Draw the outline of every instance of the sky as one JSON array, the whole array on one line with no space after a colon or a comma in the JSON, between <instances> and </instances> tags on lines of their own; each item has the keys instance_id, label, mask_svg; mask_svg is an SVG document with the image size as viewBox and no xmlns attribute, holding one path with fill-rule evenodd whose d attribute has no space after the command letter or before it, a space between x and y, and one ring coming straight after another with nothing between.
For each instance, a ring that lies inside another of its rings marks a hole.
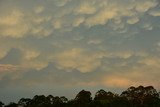
<instances>
[{"instance_id":1,"label":"sky","mask_svg":"<svg viewBox=\"0 0 160 107\"><path fill-rule=\"evenodd\" d=\"M131 86L135 86L144 85L144 86L151 85L158 89L160 89L160 27L160 0L0 0L0 100L4 102L16 101L23 97L32 97L37 94L40 94L58 96L64 95L69 98L74 98L79 91L83 89L88 90L94 93L100 89L103 89L109 91L121 92Z\"/></svg>"}]
</instances>

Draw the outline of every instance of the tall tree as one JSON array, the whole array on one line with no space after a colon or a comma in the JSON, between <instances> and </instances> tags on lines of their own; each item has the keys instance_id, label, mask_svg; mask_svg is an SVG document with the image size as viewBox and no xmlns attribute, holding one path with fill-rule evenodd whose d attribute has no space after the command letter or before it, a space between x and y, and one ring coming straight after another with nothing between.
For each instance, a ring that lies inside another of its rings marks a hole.
<instances>
[{"instance_id":1,"label":"tall tree","mask_svg":"<svg viewBox=\"0 0 160 107\"><path fill-rule=\"evenodd\" d=\"M0 100L0 107L1 107L5 104L4 103L3 104Z\"/></svg>"},{"instance_id":2,"label":"tall tree","mask_svg":"<svg viewBox=\"0 0 160 107\"><path fill-rule=\"evenodd\" d=\"M108 91L110 92L107 92L101 89L102 90L100 90L97 92L96 92L94 100L110 100L117 96L118 95L111 93L113 92Z\"/></svg>"},{"instance_id":3,"label":"tall tree","mask_svg":"<svg viewBox=\"0 0 160 107\"><path fill-rule=\"evenodd\" d=\"M85 107L89 105L89 104L92 100L91 95L91 93L92 92L83 90L81 91L77 94L75 99L76 103L76 106L81 107Z\"/></svg>"},{"instance_id":4,"label":"tall tree","mask_svg":"<svg viewBox=\"0 0 160 107\"><path fill-rule=\"evenodd\" d=\"M13 102L11 102L11 103L5 106L6 107L18 107L18 104L17 104Z\"/></svg>"},{"instance_id":5,"label":"tall tree","mask_svg":"<svg viewBox=\"0 0 160 107\"><path fill-rule=\"evenodd\" d=\"M121 95L122 97L126 97L133 105L134 106L139 106L143 105L143 104L145 100L145 99L152 98L158 98L159 96L159 95L156 90L156 89L153 88L153 86L142 87L144 86L134 87L133 86L129 88L125 91L123 91Z\"/></svg>"},{"instance_id":6,"label":"tall tree","mask_svg":"<svg viewBox=\"0 0 160 107\"><path fill-rule=\"evenodd\" d=\"M18 105L23 106L21 107L26 107L28 104L29 106L29 104L31 101L31 99L27 98L22 98L18 101Z\"/></svg>"}]
</instances>

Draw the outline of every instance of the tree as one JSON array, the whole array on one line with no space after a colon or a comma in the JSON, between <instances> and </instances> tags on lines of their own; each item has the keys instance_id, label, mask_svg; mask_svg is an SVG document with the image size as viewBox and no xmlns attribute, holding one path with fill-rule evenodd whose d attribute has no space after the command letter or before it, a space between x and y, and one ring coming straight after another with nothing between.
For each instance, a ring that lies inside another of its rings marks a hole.
<instances>
[{"instance_id":1,"label":"tree","mask_svg":"<svg viewBox=\"0 0 160 107\"><path fill-rule=\"evenodd\" d=\"M63 105L63 101L60 99L61 98L57 96L53 98L53 104L51 104L55 106L53 107L61 107Z\"/></svg>"},{"instance_id":2,"label":"tree","mask_svg":"<svg viewBox=\"0 0 160 107\"><path fill-rule=\"evenodd\" d=\"M133 105L131 106L142 106L144 103L145 99L152 98L159 98L159 94L157 93L156 89L153 88L153 86L142 87L144 86L134 87L133 86L127 89L127 90L122 92L121 96L124 97L126 97Z\"/></svg>"},{"instance_id":3,"label":"tree","mask_svg":"<svg viewBox=\"0 0 160 107\"><path fill-rule=\"evenodd\" d=\"M76 106L80 107L84 107L90 105L88 104L92 101L91 94L91 93L92 92L83 90L81 91L77 94L75 99L76 103Z\"/></svg>"},{"instance_id":4,"label":"tree","mask_svg":"<svg viewBox=\"0 0 160 107\"><path fill-rule=\"evenodd\" d=\"M79 92L76 96L75 100L80 101L86 102L90 102L92 100L91 95L91 93L92 92L83 90Z\"/></svg>"},{"instance_id":5,"label":"tree","mask_svg":"<svg viewBox=\"0 0 160 107\"><path fill-rule=\"evenodd\" d=\"M94 105L94 106L98 107L96 106L103 107L129 107L129 103L127 99L125 98L119 97L119 95L117 94L115 94L109 91L110 92L107 92L101 89L102 90L100 90L95 94L94 103L93 101ZM93 107L93 104L92 105Z\"/></svg>"},{"instance_id":6,"label":"tree","mask_svg":"<svg viewBox=\"0 0 160 107\"><path fill-rule=\"evenodd\" d=\"M135 87L131 86L133 87L129 87L127 90L123 91L121 95L118 95L111 92L107 92L102 89L97 92L96 93L93 101L91 97L91 93L92 92L83 90L78 93L74 99L68 101L68 99L64 96L61 97L57 96L48 95L47 97L43 95L35 95L32 99L26 98L21 98L18 102L18 104L12 102L4 107L156 107L160 107L160 99L159 94L154 87L150 86L144 87L143 86ZM0 100L0 107L3 107L3 105L4 105Z\"/></svg>"},{"instance_id":7,"label":"tree","mask_svg":"<svg viewBox=\"0 0 160 107\"><path fill-rule=\"evenodd\" d=\"M31 101L31 99L27 98L22 98L18 101L18 105L23 106L21 107L26 107L28 104L29 106L29 104Z\"/></svg>"},{"instance_id":8,"label":"tree","mask_svg":"<svg viewBox=\"0 0 160 107\"><path fill-rule=\"evenodd\" d=\"M0 100L0 107L1 107L5 104L4 103L3 104Z\"/></svg>"},{"instance_id":9,"label":"tree","mask_svg":"<svg viewBox=\"0 0 160 107\"><path fill-rule=\"evenodd\" d=\"M49 100L50 104L53 104L53 99L55 98L51 95L48 95L46 98L48 102Z\"/></svg>"},{"instance_id":10,"label":"tree","mask_svg":"<svg viewBox=\"0 0 160 107\"><path fill-rule=\"evenodd\" d=\"M7 107L18 107L18 104L17 104L13 102L9 103L11 104L4 106Z\"/></svg>"},{"instance_id":11,"label":"tree","mask_svg":"<svg viewBox=\"0 0 160 107\"><path fill-rule=\"evenodd\" d=\"M60 98L63 103L67 103L68 101L68 99L64 96L60 97Z\"/></svg>"},{"instance_id":12,"label":"tree","mask_svg":"<svg viewBox=\"0 0 160 107\"><path fill-rule=\"evenodd\" d=\"M28 107L44 107L48 106L49 107L50 105L50 101L48 100L47 99L44 95L38 95L34 96L32 100L31 100L27 106Z\"/></svg>"},{"instance_id":13,"label":"tree","mask_svg":"<svg viewBox=\"0 0 160 107\"><path fill-rule=\"evenodd\" d=\"M101 90L98 91L95 95L94 101L95 100L112 100L113 98L117 96L118 95L116 95L111 92L107 92L101 89Z\"/></svg>"}]
</instances>

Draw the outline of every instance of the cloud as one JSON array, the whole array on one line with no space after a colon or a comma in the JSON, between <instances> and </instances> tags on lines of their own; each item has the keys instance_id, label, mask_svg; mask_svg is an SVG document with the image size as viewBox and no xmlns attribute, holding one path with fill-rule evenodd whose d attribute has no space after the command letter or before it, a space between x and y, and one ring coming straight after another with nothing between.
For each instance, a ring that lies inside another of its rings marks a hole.
<instances>
[{"instance_id":1,"label":"cloud","mask_svg":"<svg viewBox=\"0 0 160 107\"><path fill-rule=\"evenodd\" d=\"M75 49L67 50L65 51L60 54L59 52L58 55L56 55L55 59L59 67L63 69L67 69L71 70L71 71L75 69L79 70L79 71L84 73L89 72L93 72L91 71L97 70L95 69L101 65L101 62L98 55L94 54L89 54L91 55L84 53L86 52L82 49L74 48Z\"/></svg>"},{"instance_id":2,"label":"cloud","mask_svg":"<svg viewBox=\"0 0 160 107\"><path fill-rule=\"evenodd\" d=\"M109 73L103 74L103 77L100 83L101 83L106 86L109 87L126 88L132 86L147 85L151 85L159 88L158 81L158 80L157 76L160 75L159 71L158 73L159 68L156 63L158 63L154 60L149 60L148 58L148 62L146 59L144 62L145 65L142 64L142 62L137 62L132 65L126 65L131 67L127 68L129 67L123 69L123 67L118 68L118 69L114 66L116 68L112 68L111 71L115 71L116 69L116 72Z\"/></svg>"},{"instance_id":3,"label":"cloud","mask_svg":"<svg viewBox=\"0 0 160 107\"><path fill-rule=\"evenodd\" d=\"M40 37L44 37L48 36L52 33L53 29L51 27L49 28L48 22L50 21L52 17L49 14L45 15L40 15L41 12L45 10L43 6L38 6L33 9L35 12L35 13L27 11L29 10L22 9L19 7L11 9L11 11L4 13L0 16L0 27L1 27L0 31L1 37L21 38L23 38L30 35L33 36ZM45 27L46 26L48 27Z\"/></svg>"},{"instance_id":4,"label":"cloud","mask_svg":"<svg viewBox=\"0 0 160 107\"><path fill-rule=\"evenodd\" d=\"M131 80L127 78L124 78L119 76L115 77L117 76L111 76L107 77L107 78L103 80L103 84L107 86L108 87L113 87L122 88L126 88L130 86L135 85L135 83Z\"/></svg>"},{"instance_id":5,"label":"cloud","mask_svg":"<svg viewBox=\"0 0 160 107\"><path fill-rule=\"evenodd\" d=\"M119 52L111 52L109 56L113 58L116 57L122 58L126 59L129 58L134 55L134 53L130 51L121 51Z\"/></svg>"},{"instance_id":6,"label":"cloud","mask_svg":"<svg viewBox=\"0 0 160 107\"><path fill-rule=\"evenodd\" d=\"M74 26L72 27L77 27L84 22L85 18L84 20L84 17L80 17L74 20L72 25Z\"/></svg>"},{"instance_id":7,"label":"cloud","mask_svg":"<svg viewBox=\"0 0 160 107\"><path fill-rule=\"evenodd\" d=\"M23 12L19 11L21 10L15 9L8 15L0 17L0 28L1 26L0 32L1 36L13 37L18 38L23 37L23 35L27 33L28 29L27 23L26 25L23 21L25 20L23 20L24 16Z\"/></svg>"},{"instance_id":8,"label":"cloud","mask_svg":"<svg viewBox=\"0 0 160 107\"><path fill-rule=\"evenodd\" d=\"M139 63L141 63L151 67L158 68L159 68L160 61L157 57L153 56L155 57L147 57L142 60L139 61Z\"/></svg>"},{"instance_id":9,"label":"cloud","mask_svg":"<svg viewBox=\"0 0 160 107\"><path fill-rule=\"evenodd\" d=\"M141 21L139 17L143 18L147 12L151 9L155 9L158 4L159 3L155 0L143 0L139 1L137 0L133 1L129 0L126 4L123 0L118 1L112 0L114 1L102 0L98 1L94 0L90 1L91 0L74 2L73 0L68 0L54 1L46 0L46 2L44 3L36 2L39 4L37 5L31 5L31 10L28 9L21 6L17 6L17 3L13 4L13 8L11 12L7 14L3 13L0 17L0 28L1 26L0 32L2 37L22 38L28 36L45 37L49 37L47 36L53 35L54 30L58 30L58 29L63 32L70 31L74 28L76 27L80 27L80 25L86 27L90 27L99 25L103 26L107 24L109 28L109 26L114 26L113 30L117 31L120 33L126 33L129 28L126 28L125 24L127 23L133 25L131 24L136 24ZM52 4L56 5L55 7L51 7L46 5L47 4ZM145 30L146 28L150 30L153 29L150 27L144 27ZM109 22L111 22L116 22L115 25L111 25L114 24ZM148 14L153 15L153 11ZM123 19L127 18L127 20L126 21ZM58 11L55 10L60 10Z\"/></svg>"},{"instance_id":10,"label":"cloud","mask_svg":"<svg viewBox=\"0 0 160 107\"><path fill-rule=\"evenodd\" d=\"M105 25L108 21L109 20L115 17L116 17L117 13L116 14L116 9L113 8L112 10L108 9L105 9L101 11L97 14L92 17L88 18L87 18L85 22L87 26L101 25Z\"/></svg>"},{"instance_id":11,"label":"cloud","mask_svg":"<svg viewBox=\"0 0 160 107\"><path fill-rule=\"evenodd\" d=\"M26 51L24 56L26 60L30 60L35 58L39 56L41 54L39 52L33 51L27 51L29 50Z\"/></svg>"},{"instance_id":12,"label":"cloud","mask_svg":"<svg viewBox=\"0 0 160 107\"><path fill-rule=\"evenodd\" d=\"M96 11L96 9L93 5L92 7L90 2L83 2L85 3L80 3L82 4L75 9L75 14L94 14Z\"/></svg>"},{"instance_id":13,"label":"cloud","mask_svg":"<svg viewBox=\"0 0 160 107\"><path fill-rule=\"evenodd\" d=\"M129 24L134 24L140 21L139 20L136 16L135 18L128 19L127 22Z\"/></svg>"},{"instance_id":14,"label":"cloud","mask_svg":"<svg viewBox=\"0 0 160 107\"><path fill-rule=\"evenodd\" d=\"M135 9L139 12L145 12L154 7L157 6L158 3L157 0L146 0L148 1L144 0L140 0L142 1L136 3L136 5Z\"/></svg>"},{"instance_id":15,"label":"cloud","mask_svg":"<svg viewBox=\"0 0 160 107\"><path fill-rule=\"evenodd\" d=\"M18 70L20 68L18 66L7 64L0 64L0 72L12 72Z\"/></svg>"},{"instance_id":16,"label":"cloud","mask_svg":"<svg viewBox=\"0 0 160 107\"><path fill-rule=\"evenodd\" d=\"M6 56L7 52L7 49L5 49L1 48L0 51L1 49L0 55L0 59L1 59Z\"/></svg>"},{"instance_id":17,"label":"cloud","mask_svg":"<svg viewBox=\"0 0 160 107\"><path fill-rule=\"evenodd\" d=\"M7 56L4 56L1 60L0 58L0 63L3 64L9 64L16 65L21 63L22 56L22 52L19 50L14 48L10 50L6 55Z\"/></svg>"},{"instance_id":18,"label":"cloud","mask_svg":"<svg viewBox=\"0 0 160 107\"><path fill-rule=\"evenodd\" d=\"M142 27L146 30L153 30L153 26L149 23L145 23Z\"/></svg>"},{"instance_id":19,"label":"cloud","mask_svg":"<svg viewBox=\"0 0 160 107\"><path fill-rule=\"evenodd\" d=\"M36 14L43 12L45 8L43 7L45 6L37 6L34 11L36 12L34 13L38 13Z\"/></svg>"},{"instance_id":20,"label":"cloud","mask_svg":"<svg viewBox=\"0 0 160 107\"><path fill-rule=\"evenodd\" d=\"M62 26L62 21L60 20L55 20L57 21L53 21L53 25L55 29L60 29Z\"/></svg>"},{"instance_id":21,"label":"cloud","mask_svg":"<svg viewBox=\"0 0 160 107\"><path fill-rule=\"evenodd\" d=\"M157 77L155 76L160 74L158 73L154 73L150 74L150 72L148 72L144 73L144 69L146 68L141 69L143 68L135 68L137 69L133 69L127 72L126 70L124 74L124 71L122 75L119 71L119 73L115 73L104 76L104 77L101 82L101 83L107 87L118 88L127 88L131 86L137 86L141 85L146 86L151 85L157 88L158 87L159 89L158 81L157 83L158 79L154 77Z\"/></svg>"},{"instance_id":22,"label":"cloud","mask_svg":"<svg viewBox=\"0 0 160 107\"><path fill-rule=\"evenodd\" d=\"M18 22L19 24L19 22L22 18L24 14L20 11L15 9L15 10L12 11L10 15L6 16L4 16L0 17L1 21L0 19L0 25L9 26L16 25Z\"/></svg>"},{"instance_id":23,"label":"cloud","mask_svg":"<svg viewBox=\"0 0 160 107\"><path fill-rule=\"evenodd\" d=\"M160 16L160 12L157 8L157 10L153 10L148 13L153 16L158 17Z\"/></svg>"},{"instance_id":24,"label":"cloud","mask_svg":"<svg viewBox=\"0 0 160 107\"><path fill-rule=\"evenodd\" d=\"M88 44L101 44L102 42L102 40L98 40L98 38L94 39L92 39L88 41Z\"/></svg>"},{"instance_id":25,"label":"cloud","mask_svg":"<svg viewBox=\"0 0 160 107\"><path fill-rule=\"evenodd\" d=\"M44 89L41 87L51 87L51 90L57 90L61 89L65 93L67 88L70 89L88 88L88 85L94 89L98 89L99 87L110 88L108 87L120 89L128 87L131 85L153 85L158 87L160 63L159 58L160 47L159 42L160 38L159 33L159 2L156 0L78 0L46 0L42 2L41 0L33 1L17 0L19 1L4 0L0 5L0 75L0 86L5 89L13 89L13 85L15 87L25 88L23 90L35 89L35 92L40 92L36 89ZM14 92L10 90L9 92L14 93Z\"/></svg>"},{"instance_id":26,"label":"cloud","mask_svg":"<svg viewBox=\"0 0 160 107\"><path fill-rule=\"evenodd\" d=\"M54 2L57 4L55 5L61 7L65 5L72 0L55 0Z\"/></svg>"}]
</instances>

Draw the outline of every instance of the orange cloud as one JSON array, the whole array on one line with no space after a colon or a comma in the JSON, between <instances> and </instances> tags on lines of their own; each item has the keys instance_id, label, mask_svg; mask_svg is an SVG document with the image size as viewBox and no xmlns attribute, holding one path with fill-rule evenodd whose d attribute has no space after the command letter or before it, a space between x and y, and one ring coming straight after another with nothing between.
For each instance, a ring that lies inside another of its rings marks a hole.
<instances>
[{"instance_id":1,"label":"orange cloud","mask_svg":"<svg viewBox=\"0 0 160 107\"><path fill-rule=\"evenodd\" d=\"M16 70L20 68L17 66L12 65L8 64L0 64L0 72L9 72L16 71Z\"/></svg>"},{"instance_id":2,"label":"orange cloud","mask_svg":"<svg viewBox=\"0 0 160 107\"><path fill-rule=\"evenodd\" d=\"M106 86L113 87L124 88L128 87L132 84L135 84L133 81L126 78L115 76L111 76L109 77L105 77L107 78L103 80L103 84Z\"/></svg>"}]
</instances>

